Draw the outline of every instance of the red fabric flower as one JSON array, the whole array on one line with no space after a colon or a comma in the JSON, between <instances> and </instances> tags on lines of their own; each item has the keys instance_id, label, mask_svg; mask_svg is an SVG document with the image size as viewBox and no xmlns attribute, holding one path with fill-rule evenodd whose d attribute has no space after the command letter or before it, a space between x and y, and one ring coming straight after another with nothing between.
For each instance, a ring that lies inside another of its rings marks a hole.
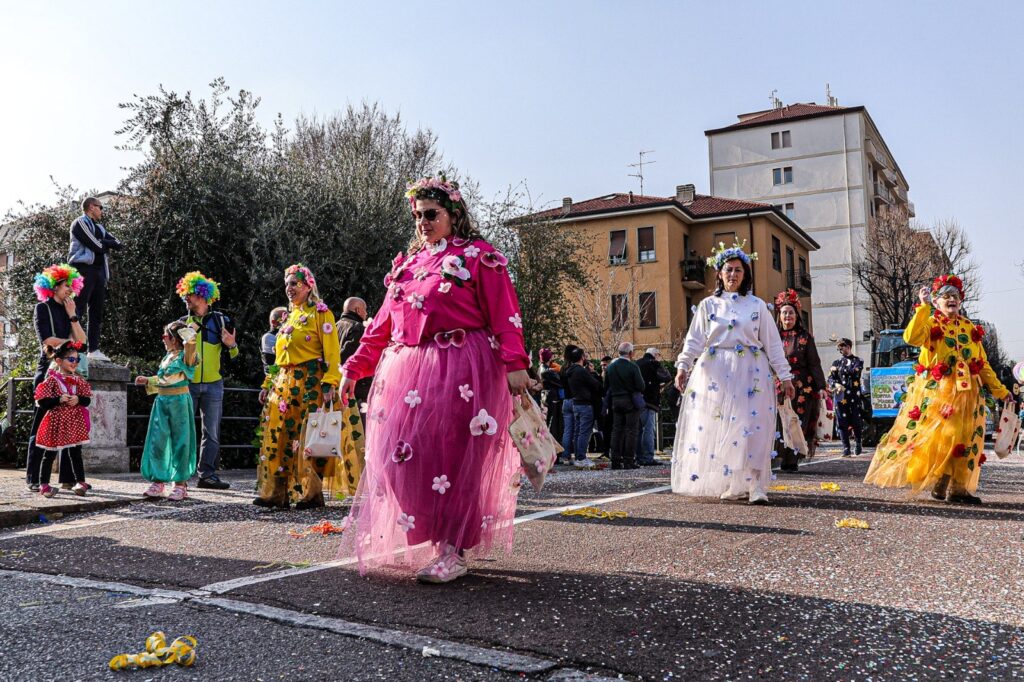
<instances>
[{"instance_id":1,"label":"red fabric flower","mask_svg":"<svg viewBox=\"0 0 1024 682\"><path fill-rule=\"evenodd\" d=\"M916 420L920 418L921 414L921 410L919 406L915 406L909 411L908 415L911 419Z\"/></svg>"},{"instance_id":2,"label":"red fabric flower","mask_svg":"<svg viewBox=\"0 0 1024 682\"><path fill-rule=\"evenodd\" d=\"M969 370L971 375L979 375L985 364L985 362L980 358L973 358L968 363Z\"/></svg>"},{"instance_id":3,"label":"red fabric flower","mask_svg":"<svg viewBox=\"0 0 1024 682\"><path fill-rule=\"evenodd\" d=\"M932 326L930 334L932 340L937 340L943 338L944 333L940 326L936 325Z\"/></svg>"},{"instance_id":4,"label":"red fabric flower","mask_svg":"<svg viewBox=\"0 0 1024 682\"><path fill-rule=\"evenodd\" d=\"M957 458L964 457L966 452L966 446L962 444L957 444L952 451L952 456Z\"/></svg>"},{"instance_id":5,"label":"red fabric flower","mask_svg":"<svg viewBox=\"0 0 1024 682\"><path fill-rule=\"evenodd\" d=\"M971 332L971 336L972 340L979 343L985 334L984 329L978 326L974 326Z\"/></svg>"},{"instance_id":6,"label":"red fabric flower","mask_svg":"<svg viewBox=\"0 0 1024 682\"><path fill-rule=\"evenodd\" d=\"M915 363L913 367L916 374L921 374L925 372L927 368L923 365L919 363Z\"/></svg>"},{"instance_id":7,"label":"red fabric flower","mask_svg":"<svg viewBox=\"0 0 1024 682\"><path fill-rule=\"evenodd\" d=\"M987 457L983 451L980 455L978 462L979 466L983 464L987 461Z\"/></svg>"},{"instance_id":8,"label":"red fabric flower","mask_svg":"<svg viewBox=\"0 0 1024 682\"><path fill-rule=\"evenodd\" d=\"M942 379L946 372L947 366L943 363L938 363L932 367L930 372L933 379L937 381Z\"/></svg>"}]
</instances>

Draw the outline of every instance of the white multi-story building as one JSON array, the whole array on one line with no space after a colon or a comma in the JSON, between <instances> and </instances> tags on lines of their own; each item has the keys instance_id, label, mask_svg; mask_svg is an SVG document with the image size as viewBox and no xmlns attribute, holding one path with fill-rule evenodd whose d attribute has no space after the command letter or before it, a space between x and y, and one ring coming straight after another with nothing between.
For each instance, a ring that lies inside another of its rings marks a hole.
<instances>
[{"instance_id":1,"label":"white multi-story building","mask_svg":"<svg viewBox=\"0 0 1024 682\"><path fill-rule=\"evenodd\" d=\"M873 216L900 206L913 215L915 209L907 197L908 183L865 107L809 104L780 105L772 109L740 115L738 123L705 132L708 140L710 167L710 193L715 196L767 203L778 206L820 244L820 249L810 254L815 337L819 346L833 346L833 339L846 337L854 341L856 354L869 363L872 325L867 297L853 282L852 263L862 251L866 227ZM829 366L833 353L822 352L823 365Z\"/></svg>"}]
</instances>

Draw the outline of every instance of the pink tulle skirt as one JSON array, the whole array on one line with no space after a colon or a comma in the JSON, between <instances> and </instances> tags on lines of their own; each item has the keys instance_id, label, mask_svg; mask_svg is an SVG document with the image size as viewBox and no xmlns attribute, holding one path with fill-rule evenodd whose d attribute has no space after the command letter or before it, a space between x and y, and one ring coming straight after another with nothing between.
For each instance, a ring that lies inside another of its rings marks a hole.
<instances>
[{"instance_id":1,"label":"pink tulle skirt","mask_svg":"<svg viewBox=\"0 0 1024 682\"><path fill-rule=\"evenodd\" d=\"M520 459L507 430L512 417L512 405L504 366L484 330L467 333L461 347L453 343L444 347L433 341L417 346L391 346L384 352L375 375L367 409L366 466L356 493L341 548L342 556L358 556L361 574L376 564L406 563L418 568L432 560L447 543L471 557L486 555L494 545L510 551L513 539L513 521L520 484Z\"/></svg>"}]
</instances>

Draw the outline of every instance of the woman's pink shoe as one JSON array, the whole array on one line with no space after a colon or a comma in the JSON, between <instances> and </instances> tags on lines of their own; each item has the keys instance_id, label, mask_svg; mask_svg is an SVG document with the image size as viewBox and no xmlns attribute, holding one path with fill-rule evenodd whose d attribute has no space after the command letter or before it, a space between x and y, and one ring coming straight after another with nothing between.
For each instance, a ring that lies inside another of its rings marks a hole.
<instances>
[{"instance_id":1,"label":"woman's pink shoe","mask_svg":"<svg viewBox=\"0 0 1024 682\"><path fill-rule=\"evenodd\" d=\"M180 485L176 485L168 496L167 500L174 501L181 501L187 498L187 487Z\"/></svg>"},{"instance_id":2,"label":"woman's pink shoe","mask_svg":"<svg viewBox=\"0 0 1024 682\"><path fill-rule=\"evenodd\" d=\"M164 491L164 484L159 482L154 482L144 491L143 496L149 498L162 498Z\"/></svg>"}]
</instances>

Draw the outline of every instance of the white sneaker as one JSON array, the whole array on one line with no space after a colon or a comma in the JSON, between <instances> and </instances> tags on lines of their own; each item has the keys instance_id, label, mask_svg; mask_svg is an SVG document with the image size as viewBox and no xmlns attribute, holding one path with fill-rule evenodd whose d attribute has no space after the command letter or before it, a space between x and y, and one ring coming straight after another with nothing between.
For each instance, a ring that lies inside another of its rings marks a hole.
<instances>
[{"instance_id":1,"label":"white sneaker","mask_svg":"<svg viewBox=\"0 0 1024 682\"><path fill-rule=\"evenodd\" d=\"M731 493L733 492L726 491L720 495L720 500L734 501L744 499L748 497L749 493L747 492Z\"/></svg>"},{"instance_id":2,"label":"white sneaker","mask_svg":"<svg viewBox=\"0 0 1024 682\"><path fill-rule=\"evenodd\" d=\"M767 505L769 501L766 493L762 490L755 490L750 493L748 504L753 505Z\"/></svg>"},{"instance_id":3,"label":"white sneaker","mask_svg":"<svg viewBox=\"0 0 1024 682\"><path fill-rule=\"evenodd\" d=\"M101 350L97 349L88 353L87 358L91 360L110 362L110 358L104 354Z\"/></svg>"},{"instance_id":4,"label":"white sneaker","mask_svg":"<svg viewBox=\"0 0 1024 682\"><path fill-rule=\"evenodd\" d=\"M454 552L443 554L418 572L416 577L420 582L436 584L451 582L467 574L468 570L465 559Z\"/></svg>"},{"instance_id":5,"label":"white sneaker","mask_svg":"<svg viewBox=\"0 0 1024 682\"><path fill-rule=\"evenodd\" d=\"M585 469L592 469L595 465L589 458L585 458L581 460L574 460L574 466Z\"/></svg>"}]
</instances>

